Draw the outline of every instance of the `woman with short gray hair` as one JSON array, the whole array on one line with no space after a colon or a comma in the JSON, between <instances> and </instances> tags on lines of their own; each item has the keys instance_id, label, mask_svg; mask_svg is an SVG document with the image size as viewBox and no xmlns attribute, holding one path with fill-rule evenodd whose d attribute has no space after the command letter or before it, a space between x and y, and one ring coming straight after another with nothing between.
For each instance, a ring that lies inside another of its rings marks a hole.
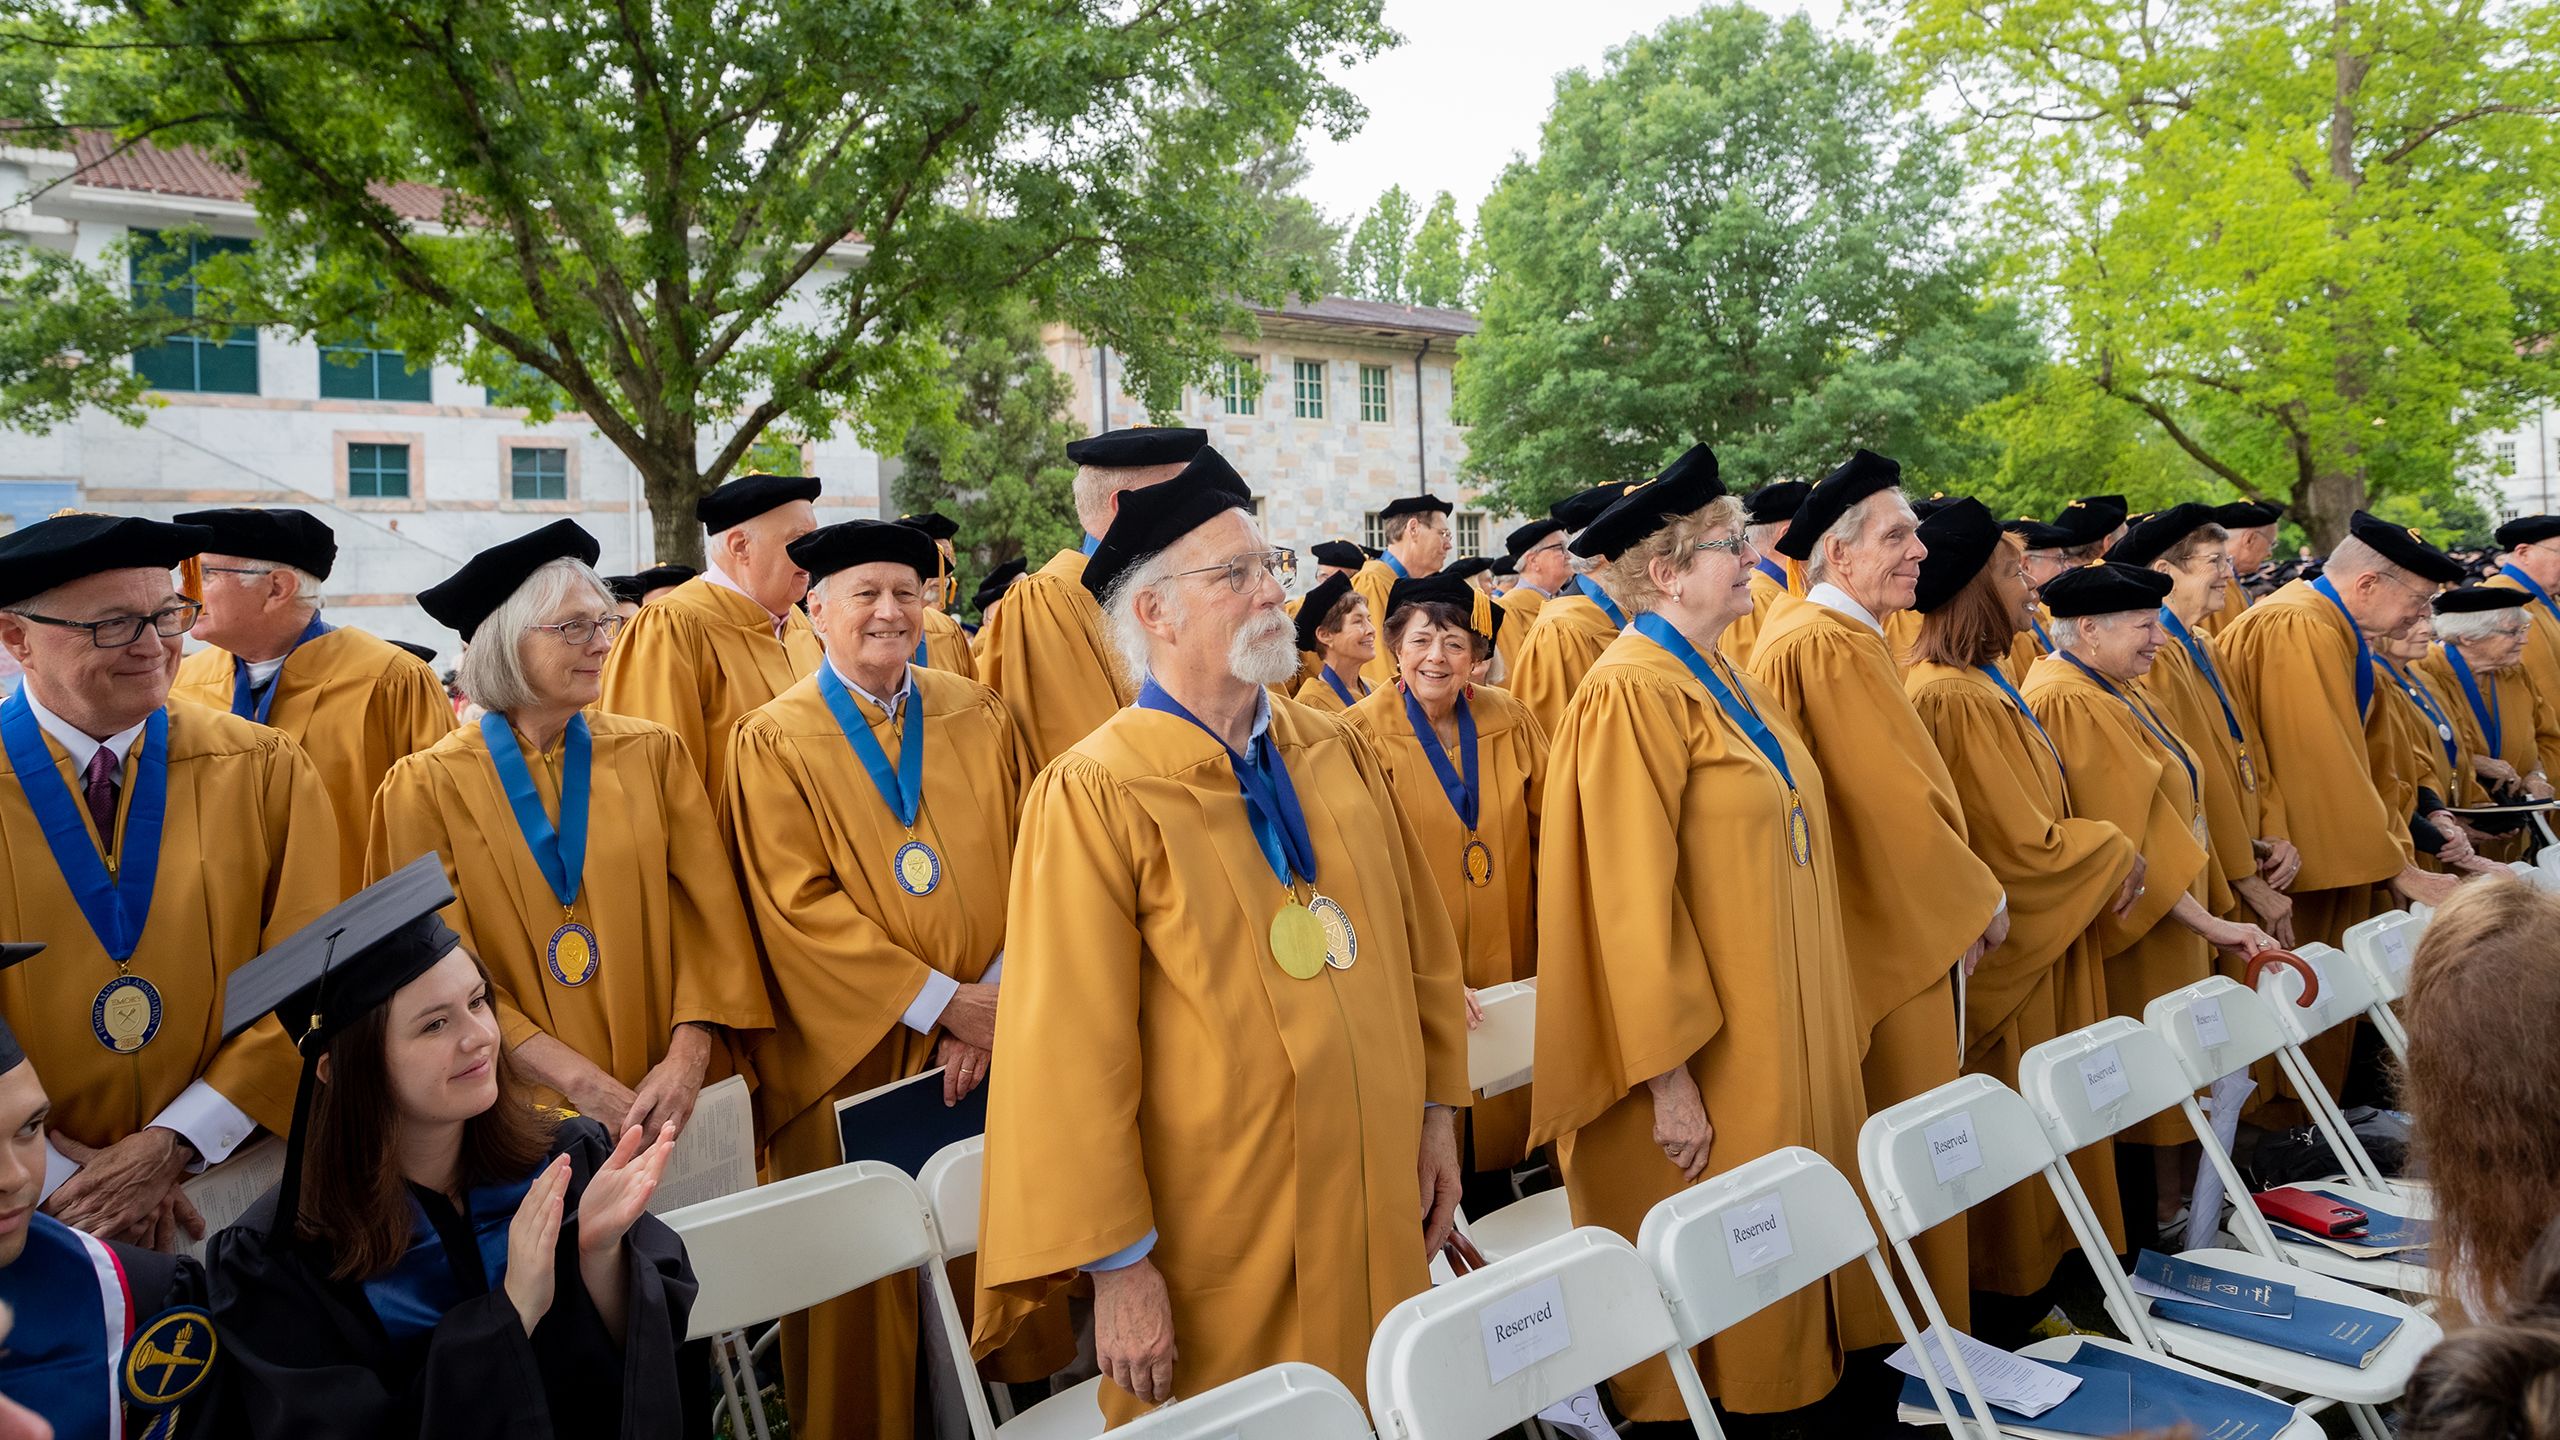
<instances>
[{"instance_id":1,"label":"woman with short gray hair","mask_svg":"<svg viewBox=\"0 0 2560 1440\"><path fill-rule=\"evenodd\" d=\"M735 1037L772 1027L771 1012L739 893L722 846L700 843L718 832L696 769L675 732L653 722L596 712L605 660L624 621L594 564L600 547L575 521L562 520L477 554L452 577L420 594L420 605L467 640L460 679L484 715L393 767L375 798L366 870L376 878L429 851L439 853L458 898L448 916L467 948L487 965L510 1061L553 1098L614 1130L688 1120L701 1085L739 1069Z\"/></svg>"},{"instance_id":2,"label":"woman with short gray hair","mask_svg":"<svg viewBox=\"0 0 2560 1440\"><path fill-rule=\"evenodd\" d=\"M2560 762L2560 720L2550 702L2536 693L2521 663L2531 627L2526 591L2472 585L2437 596L2433 626L2439 644L2415 665L2443 699L2468 765L2459 782L2461 806L2483 806L2552 798L2549 767ZM2502 860L2522 858L2524 840L2521 828L2514 837L2503 837L2480 849L2485 857Z\"/></svg>"}]
</instances>

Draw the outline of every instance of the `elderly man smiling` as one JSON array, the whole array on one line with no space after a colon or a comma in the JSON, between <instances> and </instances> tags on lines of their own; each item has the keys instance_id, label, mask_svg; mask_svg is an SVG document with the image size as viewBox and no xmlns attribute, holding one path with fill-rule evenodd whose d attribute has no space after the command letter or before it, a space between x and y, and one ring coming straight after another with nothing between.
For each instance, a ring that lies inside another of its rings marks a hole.
<instances>
[{"instance_id":1,"label":"elderly man smiling","mask_svg":"<svg viewBox=\"0 0 2560 1440\"><path fill-rule=\"evenodd\" d=\"M1298 669L1282 587L1295 557L1271 548L1248 513L1242 480L1207 448L1175 480L1127 493L1087 572L1122 658L1141 679L1138 699L1039 773L1025 802L1008 918L1008 961L987 1135L977 1344L982 1352L1010 1332L1015 1316L1083 1270L1092 1275L1105 1413L1114 1421L1284 1359L1312 1362L1357 1387L1370 1334L1389 1307L1425 1287L1427 1258L1448 1233L1460 1175L1449 1104L1465 1101L1463 980L1453 930L1374 754L1339 723L1265 691Z\"/></svg>"}]
</instances>

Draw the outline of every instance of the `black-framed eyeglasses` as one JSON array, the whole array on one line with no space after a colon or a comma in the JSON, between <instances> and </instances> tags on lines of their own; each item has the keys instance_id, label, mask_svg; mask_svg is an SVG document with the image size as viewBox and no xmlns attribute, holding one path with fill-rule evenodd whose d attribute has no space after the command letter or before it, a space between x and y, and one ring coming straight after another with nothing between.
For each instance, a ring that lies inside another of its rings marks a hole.
<instances>
[{"instance_id":1,"label":"black-framed eyeglasses","mask_svg":"<svg viewBox=\"0 0 2560 1440\"><path fill-rule=\"evenodd\" d=\"M1567 544L1561 537L1548 542L1532 546L1519 557L1519 561L1525 561L1533 557L1547 553L1560 553L1567 550Z\"/></svg>"},{"instance_id":2,"label":"black-framed eyeglasses","mask_svg":"<svg viewBox=\"0 0 2560 1440\"><path fill-rule=\"evenodd\" d=\"M564 643L574 648L587 645L600 634L609 641L615 638L627 622L627 618L617 614L591 618L580 618L554 624L527 626L528 631L554 634Z\"/></svg>"},{"instance_id":3,"label":"black-framed eyeglasses","mask_svg":"<svg viewBox=\"0 0 2560 1440\"><path fill-rule=\"evenodd\" d=\"M180 637L190 632L202 614L202 605L190 602L140 616L117 616L95 621L74 621L22 611L11 612L30 622L89 632L92 645L100 649L121 649L135 644L147 630L166 638Z\"/></svg>"},{"instance_id":4,"label":"black-framed eyeglasses","mask_svg":"<svg viewBox=\"0 0 2560 1440\"><path fill-rule=\"evenodd\" d=\"M1297 553L1292 549L1278 548L1269 550L1250 552L1234 557L1220 565L1176 572L1176 578L1209 574L1222 574L1229 588L1237 594L1246 594L1267 575L1285 586L1294 581L1297 571Z\"/></svg>"}]
</instances>

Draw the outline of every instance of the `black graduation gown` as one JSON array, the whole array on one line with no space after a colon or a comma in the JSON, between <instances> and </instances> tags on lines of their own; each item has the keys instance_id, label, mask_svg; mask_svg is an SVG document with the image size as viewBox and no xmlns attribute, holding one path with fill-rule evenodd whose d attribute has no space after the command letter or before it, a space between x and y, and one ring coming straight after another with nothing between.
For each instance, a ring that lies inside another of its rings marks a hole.
<instances>
[{"instance_id":1,"label":"black graduation gown","mask_svg":"<svg viewBox=\"0 0 2560 1440\"><path fill-rule=\"evenodd\" d=\"M503 1291L503 1270L485 1264L471 1227L439 1196L421 1196L456 1299L428 1329L396 1337L364 1283L333 1280L310 1246L269 1237L277 1197L270 1191L208 1250L212 1309L224 1346L224 1433L295 1440L384 1440L411 1436L432 1440L669 1440L702 1431L710 1414L707 1345L683 1343L696 1284L679 1238L654 1217L644 1216L627 1233L628 1303L625 1343L618 1350L578 1276L574 1222L563 1224L555 1257L555 1301L530 1337ZM611 1155L612 1142L596 1122L575 1118L560 1125L551 1152L573 1158L567 1209L573 1215L596 1168Z\"/></svg>"}]
</instances>

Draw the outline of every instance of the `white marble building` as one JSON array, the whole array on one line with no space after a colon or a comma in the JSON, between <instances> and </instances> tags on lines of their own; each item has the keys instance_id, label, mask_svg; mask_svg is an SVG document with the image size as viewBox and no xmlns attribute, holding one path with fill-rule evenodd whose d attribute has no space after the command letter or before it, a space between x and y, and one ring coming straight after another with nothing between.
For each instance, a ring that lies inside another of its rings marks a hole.
<instances>
[{"instance_id":1,"label":"white marble building","mask_svg":"<svg viewBox=\"0 0 2560 1440\"><path fill-rule=\"evenodd\" d=\"M2494 501L2493 520L2501 521L2523 515L2560 513L2560 406L2546 406L2524 417L2515 428L2484 437L2482 445L2488 464L2472 477L2473 485Z\"/></svg>"}]
</instances>

